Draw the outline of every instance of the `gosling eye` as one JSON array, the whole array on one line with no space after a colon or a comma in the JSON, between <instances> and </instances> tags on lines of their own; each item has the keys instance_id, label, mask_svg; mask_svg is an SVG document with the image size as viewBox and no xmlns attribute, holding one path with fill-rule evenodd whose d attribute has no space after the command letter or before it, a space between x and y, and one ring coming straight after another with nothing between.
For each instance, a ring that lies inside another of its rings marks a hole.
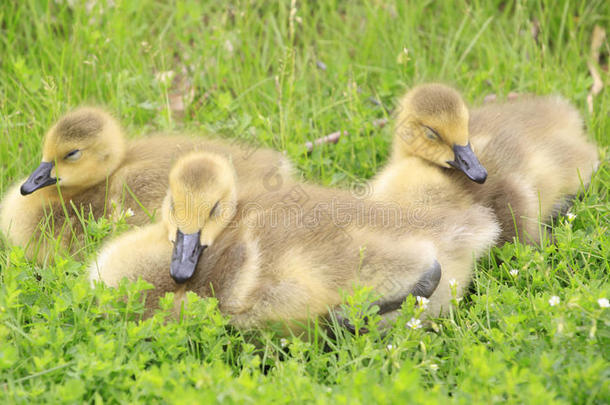
<instances>
[{"instance_id":1,"label":"gosling eye","mask_svg":"<svg viewBox=\"0 0 610 405\"><path fill-rule=\"evenodd\" d=\"M429 127L425 126L425 131L427 138L435 141L439 141L440 139L440 137L436 131Z\"/></svg>"},{"instance_id":2,"label":"gosling eye","mask_svg":"<svg viewBox=\"0 0 610 405\"><path fill-rule=\"evenodd\" d=\"M217 201L211 210L209 216L210 218L216 215L217 215L217 208L219 204L219 201Z\"/></svg>"},{"instance_id":3,"label":"gosling eye","mask_svg":"<svg viewBox=\"0 0 610 405\"><path fill-rule=\"evenodd\" d=\"M76 149L69 152L64 156L64 160L69 161L74 161L78 160L82 156L82 152L80 150Z\"/></svg>"}]
</instances>

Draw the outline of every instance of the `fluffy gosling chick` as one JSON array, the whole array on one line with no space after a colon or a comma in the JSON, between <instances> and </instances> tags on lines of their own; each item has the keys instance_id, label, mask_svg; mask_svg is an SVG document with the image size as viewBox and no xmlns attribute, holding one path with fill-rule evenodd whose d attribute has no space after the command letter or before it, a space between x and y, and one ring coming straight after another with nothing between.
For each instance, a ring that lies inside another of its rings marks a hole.
<instances>
[{"instance_id":1,"label":"fluffy gosling chick","mask_svg":"<svg viewBox=\"0 0 610 405\"><path fill-rule=\"evenodd\" d=\"M437 250L437 257L443 270L442 280L429 302L436 312L448 309L454 288L458 298L462 296L471 281L476 260L496 243L500 230L496 217L491 209L477 202L476 198L457 181L447 174L459 170L474 182L481 183L487 179L487 172L473 152L468 135L468 112L458 93L446 86L433 84L418 87L406 95L398 112L393 149L390 161L371 182L373 200L396 204L413 214L411 224L404 232L410 232L414 225L418 225L420 235L433 241Z\"/></svg>"},{"instance_id":2,"label":"fluffy gosling chick","mask_svg":"<svg viewBox=\"0 0 610 405\"><path fill-rule=\"evenodd\" d=\"M132 281L140 277L156 287L147 297L146 306L151 309L157 305L158 298L168 292L176 292L179 300L189 289L201 296L215 296L219 301L219 309L230 316L232 324L242 328L254 328L277 322L285 323L293 331L309 320L328 315L328 311L342 302L342 291L349 292L357 285L370 286L381 298L376 302L382 314L397 310L409 293L429 298L438 284L441 274L432 243L417 237L399 237L383 230L381 216L375 219L375 207L367 203L358 204L345 193L302 184L296 187L273 191L260 196L255 201L240 198L237 175L227 158L213 153L194 153L180 159L170 173L168 194L163 207L163 221L123 235L106 245L90 268L91 278L115 287L124 276ZM341 204L341 219L337 219L330 204ZM306 197L295 203L295 193Z\"/></svg>"},{"instance_id":3,"label":"fluffy gosling chick","mask_svg":"<svg viewBox=\"0 0 610 405\"><path fill-rule=\"evenodd\" d=\"M128 223L139 225L149 222L160 208L168 186L167 177L172 163L177 156L196 149L209 150L231 156L239 173L248 184L242 191L256 193L264 191L270 181L270 187L290 177L290 164L280 153L264 149L256 149L209 138L193 138L182 136L154 136L127 142L118 122L107 113L97 108L79 108L61 118L45 135L41 163L27 179L8 190L0 206L0 229L12 244L24 246L28 257L43 261L58 247L73 254L82 249L85 230L84 222L91 214L95 219L107 215L117 216L123 210L134 216L127 218Z\"/></svg>"},{"instance_id":4,"label":"fluffy gosling chick","mask_svg":"<svg viewBox=\"0 0 610 405\"><path fill-rule=\"evenodd\" d=\"M582 129L582 122L578 113L568 102L559 97L530 97L505 103L487 105L469 112L460 94L453 89L439 84L426 84L413 88L401 100L397 115L392 157L388 167L378 177L379 183L394 170L393 165L405 160L433 176L446 176L453 183L445 195L463 207L475 202L493 209L500 222L502 230L500 241L508 241L517 235L522 241L538 242L541 236L539 222L546 222L567 206L565 201L579 192L582 183L587 185L598 163L597 149L587 139ZM427 181L405 171L403 177L408 186Z\"/></svg>"}]
</instances>

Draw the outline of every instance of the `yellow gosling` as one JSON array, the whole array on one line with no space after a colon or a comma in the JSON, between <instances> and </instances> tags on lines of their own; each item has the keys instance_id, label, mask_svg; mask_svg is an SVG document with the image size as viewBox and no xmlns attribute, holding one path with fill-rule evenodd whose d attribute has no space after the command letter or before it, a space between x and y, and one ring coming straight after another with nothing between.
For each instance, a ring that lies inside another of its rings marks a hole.
<instances>
[{"instance_id":1,"label":"yellow gosling","mask_svg":"<svg viewBox=\"0 0 610 405\"><path fill-rule=\"evenodd\" d=\"M119 215L122 210L127 213L129 223L138 225L147 224L160 208L168 186L167 177L171 165L178 156L194 150L208 150L223 154L232 158L236 169L248 186L243 188L244 193L259 193L284 181L289 181L291 169L287 159L280 153L266 149L258 149L215 139L180 136L153 136L127 142L119 125L111 115L100 109L86 107L77 109L61 118L45 135L41 163L28 178L9 189L0 205L0 229L12 244L24 246L27 256L42 262L47 258L51 259L57 247L74 254L83 248L84 233L83 218Z\"/></svg>"},{"instance_id":2,"label":"yellow gosling","mask_svg":"<svg viewBox=\"0 0 610 405\"><path fill-rule=\"evenodd\" d=\"M231 323L241 328L257 328L276 322L283 322L293 331L312 319L325 316L342 302L342 292L349 293L357 286L369 286L379 296L378 305L380 314L389 314L398 309L408 294L430 297L438 284L441 274L433 244L416 234L405 236L403 226L387 227L385 207L356 199L346 192L302 184L271 191L254 199L241 198L239 176L228 159L218 154L197 152L181 158L170 172L168 193L163 206L163 221L129 232L108 243L90 267L91 281L99 280L110 286L117 286L121 279L135 280L141 277L155 287L145 300L148 309L156 308L159 297L173 291L180 300L185 291L193 291L202 297L215 296L219 301L219 310L231 316Z\"/></svg>"}]
</instances>

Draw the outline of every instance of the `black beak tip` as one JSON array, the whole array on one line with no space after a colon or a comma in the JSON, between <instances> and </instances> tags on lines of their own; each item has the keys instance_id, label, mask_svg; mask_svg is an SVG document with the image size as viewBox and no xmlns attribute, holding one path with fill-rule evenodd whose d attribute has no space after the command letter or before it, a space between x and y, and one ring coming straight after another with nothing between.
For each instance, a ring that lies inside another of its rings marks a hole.
<instances>
[{"instance_id":1,"label":"black beak tip","mask_svg":"<svg viewBox=\"0 0 610 405\"><path fill-rule=\"evenodd\" d=\"M22 196L25 196L30 194L35 190L32 190L29 188L27 183L24 183L20 188L20 192Z\"/></svg>"},{"instance_id":2,"label":"black beak tip","mask_svg":"<svg viewBox=\"0 0 610 405\"><path fill-rule=\"evenodd\" d=\"M170 275L177 284L184 284L192 278L196 271L199 259L202 253L208 246L200 244L200 231L195 233L185 234L179 230L177 230L170 268Z\"/></svg>"},{"instance_id":3,"label":"black beak tip","mask_svg":"<svg viewBox=\"0 0 610 405\"><path fill-rule=\"evenodd\" d=\"M433 294L439 285L442 274L442 269L440 264L436 259L430 267L426 270L421 278L417 282L413 289L412 294L416 296L420 296L428 298Z\"/></svg>"},{"instance_id":4,"label":"black beak tip","mask_svg":"<svg viewBox=\"0 0 610 405\"><path fill-rule=\"evenodd\" d=\"M488 173L484 166L480 163L469 144L464 146L458 145L453 145L455 160L446 162L451 166L461 171L471 180L479 184L482 184L486 181Z\"/></svg>"},{"instance_id":5,"label":"black beak tip","mask_svg":"<svg viewBox=\"0 0 610 405\"><path fill-rule=\"evenodd\" d=\"M176 283L179 284L183 284L187 282L191 277L189 276L181 275L171 274L171 276Z\"/></svg>"},{"instance_id":6,"label":"black beak tip","mask_svg":"<svg viewBox=\"0 0 610 405\"><path fill-rule=\"evenodd\" d=\"M196 262L188 261L184 262L180 261L175 261L173 260L170 267L170 275L174 281L178 284L183 284L190 280L193 276L195 272L197 264Z\"/></svg>"},{"instance_id":7,"label":"black beak tip","mask_svg":"<svg viewBox=\"0 0 610 405\"><path fill-rule=\"evenodd\" d=\"M44 162L43 160L40 164L22 185L20 189L20 193L24 196L28 195L41 188L49 186L57 183L57 178L51 177L51 172L54 166L54 162Z\"/></svg>"},{"instance_id":8,"label":"black beak tip","mask_svg":"<svg viewBox=\"0 0 610 405\"><path fill-rule=\"evenodd\" d=\"M487 171L483 168L483 169L481 172L471 176L469 176L471 180L479 184L484 184L486 180L488 175Z\"/></svg>"}]
</instances>

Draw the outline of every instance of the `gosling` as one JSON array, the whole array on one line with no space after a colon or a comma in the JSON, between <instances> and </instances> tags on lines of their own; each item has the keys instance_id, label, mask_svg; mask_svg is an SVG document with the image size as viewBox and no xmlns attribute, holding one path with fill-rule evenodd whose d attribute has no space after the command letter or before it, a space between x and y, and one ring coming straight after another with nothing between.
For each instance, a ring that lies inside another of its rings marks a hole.
<instances>
[{"instance_id":1,"label":"gosling","mask_svg":"<svg viewBox=\"0 0 610 405\"><path fill-rule=\"evenodd\" d=\"M539 243L546 233L545 228L540 226L568 209L570 201L589 182L598 162L597 148L587 140L579 113L570 103L558 96L542 97L528 97L518 100L488 105L469 111L460 94L452 88L439 84L425 84L414 88L403 97L398 108L391 161L374 182L385 194L389 185L398 187L397 194L427 182L428 178L443 179L445 192L443 197L453 202L456 207L468 207L475 203L491 208L499 220L502 232L497 242L511 241L515 237L524 242Z\"/></svg>"},{"instance_id":2,"label":"gosling","mask_svg":"<svg viewBox=\"0 0 610 405\"><path fill-rule=\"evenodd\" d=\"M62 117L45 135L41 163L27 179L9 189L0 205L0 229L11 244L25 246L27 256L40 262L52 257L58 248L72 254L78 253L84 246L87 219L105 216L119 216L121 212L134 215L126 219L129 224L142 225L151 221L161 206L167 187L167 177L173 161L182 154L197 149L213 151L232 158L237 171L246 185L241 189L245 193L260 193L289 179L291 170L288 160L280 153L266 149L257 149L214 139L182 136L153 136L127 142L118 122L102 109L84 107L76 110Z\"/></svg>"},{"instance_id":3,"label":"gosling","mask_svg":"<svg viewBox=\"0 0 610 405\"><path fill-rule=\"evenodd\" d=\"M382 223L387 219L380 207L351 197L348 193L305 184L287 187L260 195L255 201L240 197L238 174L227 157L207 152L197 152L181 158L170 172L169 189L162 208L163 218L161 222L124 234L107 244L90 267L91 281L99 280L110 286L117 286L121 279L135 280L141 277L155 287L145 300L149 313L157 304L158 298L168 292L175 293L177 307L187 291L192 291L203 297L214 296L218 299L220 311L231 316L231 323L240 328L251 329L281 322L293 333L310 320L326 316L342 302L342 292L349 293L357 286L370 286L381 299L375 302L381 315L397 310L408 294L429 297L434 292L441 276L433 244L417 236L399 236L400 228L395 234Z\"/></svg>"}]
</instances>

